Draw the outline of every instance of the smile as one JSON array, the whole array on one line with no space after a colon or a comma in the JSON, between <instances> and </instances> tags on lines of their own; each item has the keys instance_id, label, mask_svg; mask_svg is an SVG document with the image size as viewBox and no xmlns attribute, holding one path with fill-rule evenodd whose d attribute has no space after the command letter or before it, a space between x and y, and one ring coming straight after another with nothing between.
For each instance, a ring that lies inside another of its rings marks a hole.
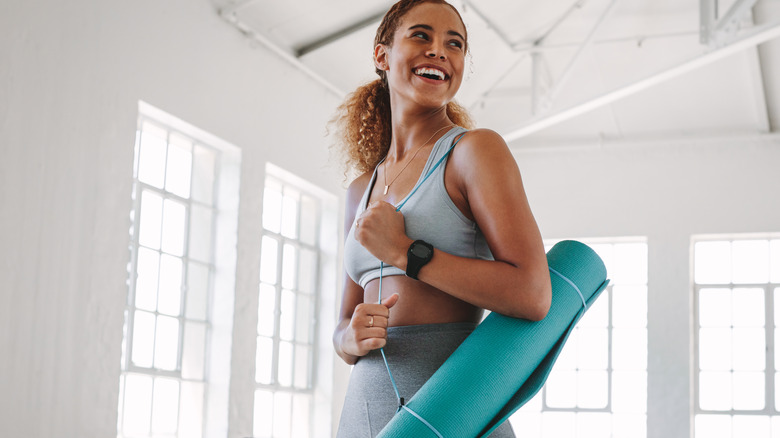
<instances>
[{"instance_id":1,"label":"smile","mask_svg":"<svg viewBox=\"0 0 780 438\"><path fill-rule=\"evenodd\" d=\"M438 69L434 68L426 67L422 67L412 70L415 75L430 79L437 80L443 80L447 79L447 75L442 71Z\"/></svg>"}]
</instances>

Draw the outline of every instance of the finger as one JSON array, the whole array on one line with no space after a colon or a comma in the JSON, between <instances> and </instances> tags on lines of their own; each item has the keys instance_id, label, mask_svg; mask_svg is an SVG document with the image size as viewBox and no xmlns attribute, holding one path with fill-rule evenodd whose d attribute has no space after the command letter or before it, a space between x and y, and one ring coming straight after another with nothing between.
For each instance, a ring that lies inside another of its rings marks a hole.
<instances>
[{"instance_id":1,"label":"finger","mask_svg":"<svg viewBox=\"0 0 780 438\"><path fill-rule=\"evenodd\" d=\"M356 337L360 342L376 338L386 339L387 335L387 329L384 327L376 327L371 328L364 328L358 333Z\"/></svg>"},{"instance_id":2,"label":"finger","mask_svg":"<svg viewBox=\"0 0 780 438\"><path fill-rule=\"evenodd\" d=\"M396 293L382 301L382 305L389 309L395 305L399 299L400 297L398 293Z\"/></svg>"}]
</instances>

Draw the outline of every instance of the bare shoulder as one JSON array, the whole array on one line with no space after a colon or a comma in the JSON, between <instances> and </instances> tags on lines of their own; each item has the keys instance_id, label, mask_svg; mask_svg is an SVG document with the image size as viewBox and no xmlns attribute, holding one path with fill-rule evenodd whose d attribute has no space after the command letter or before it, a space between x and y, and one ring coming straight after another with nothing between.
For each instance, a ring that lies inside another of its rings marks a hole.
<instances>
[{"instance_id":1,"label":"bare shoulder","mask_svg":"<svg viewBox=\"0 0 780 438\"><path fill-rule=\"evenodd\" d=\"M458 144L453 151L453 159L459 169L467 174L474 172L481 172L491 168L502 167L507 164L516 165L514 158L505 141L501 135L494 131L489 129L476 129L467 132Z\"/></svg>"},{"instance_id":2,"label":"bare shoulder","mask_svg":"<svg viewBox=\"0 0 780 438\"><path fill-rule=\"evenodd\" d=\"M347 189L347 202L348 206L351 204L357 205L367 187L370 182L373 172L366 172L361 175L355 178L349 185Z\"/></svg>"}]
</instances>

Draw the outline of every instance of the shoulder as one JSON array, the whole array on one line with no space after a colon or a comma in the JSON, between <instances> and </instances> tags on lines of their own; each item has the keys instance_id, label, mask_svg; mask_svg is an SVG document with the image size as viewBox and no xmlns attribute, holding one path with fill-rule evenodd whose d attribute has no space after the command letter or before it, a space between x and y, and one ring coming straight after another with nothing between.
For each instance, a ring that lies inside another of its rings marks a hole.
<instances>
[{"instance_id":1,"label":"shoulder","mask_svg":"<svg viewBox=\"0 0 780 438\"><path fill-rule=\"evenodd\" d=\"M366 172L355 178L349 185L347 189L346 199L347 209L352 211L354 213L358 204L370 182L373 172Z\"/></svg>"},{"instance_id":2,"label":"shoulder","mask_svg":"<svg viewBox=\"0 0 780 438\"><path fill-rule=\"evenodd\" d=\"M452 153L453 159L458 167L458 163L467 169L477 169L483 166L487 166L491 167L509 160L514 162L514 158L505 141L501 135L494 131L489 129L475 129L464 133L457 144Z\"/></svg>"}]
</instances>

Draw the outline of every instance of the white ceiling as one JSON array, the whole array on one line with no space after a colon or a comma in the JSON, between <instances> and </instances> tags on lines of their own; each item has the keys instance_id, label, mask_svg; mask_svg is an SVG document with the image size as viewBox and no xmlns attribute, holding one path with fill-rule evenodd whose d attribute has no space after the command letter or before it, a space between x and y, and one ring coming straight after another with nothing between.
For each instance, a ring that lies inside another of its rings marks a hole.
<instances>
[{"instance_id":1,"label":"white ceiling","mask_svg":"<svg viewBox=\"0 0 780 438\"><path fill-rule=\"evenodd\" d=\"M518 148L528 144L578 143L583 141L711 136L759 135L774 132L780 127L780 0L465 0L454 0L469 30L470 70L456 99L471 110L479 125L499 131ZM373 37L381 17L394 1L368 0L212 0L218 11L227 21L265 44L338 93L347 93L362 83L376 78L371 60ZM710 7L717 8L717 21L703 23L701 10ZM707 43L702 42L702 27L710 26ZM743 11L731 17L729 11Z\"/></svg>"}]
</instances>

